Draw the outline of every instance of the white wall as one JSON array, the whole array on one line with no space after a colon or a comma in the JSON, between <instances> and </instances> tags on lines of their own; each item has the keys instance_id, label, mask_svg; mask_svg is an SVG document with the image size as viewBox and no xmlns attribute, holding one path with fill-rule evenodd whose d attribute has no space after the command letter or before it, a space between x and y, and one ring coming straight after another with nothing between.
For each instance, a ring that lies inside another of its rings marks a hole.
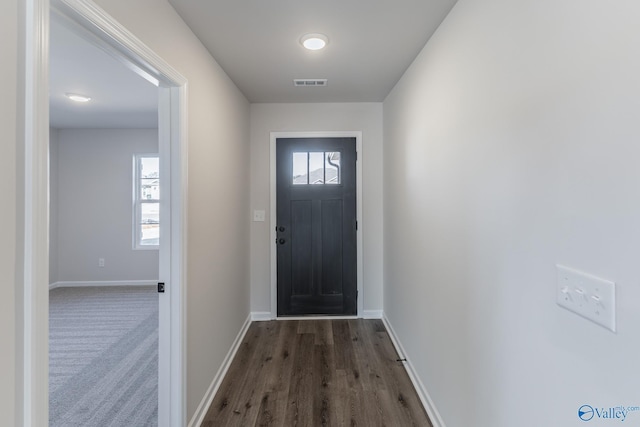
<instances>
[{"instance_id":1,"label":"white wall","mask_svg":"<svg viewBox=\"0 0 640 427\"><path fill-rule=\"evenodd\" d=\"M50 276L57 274L52 282L156 280L159 272L157 250L133 250L133 208L132 204L133 182L133 155L158 153L158 129L57 129L52 132L50 142L51 149L50 158ZM98 258L105 258L105 267L98 267Z\"/></svg>"},{"instance_id":2,"label":"white wall","mask_svg":"<svg viewBox=\"0 0 640 427\"><path fill-rule=\"evenodd\" d=\"M448 427L583 426L576 413L583 403L601 407L640 404L640 273L638 269L640 201L640 127L640 59L639 2L631 1L562 0L556 1L461 0L384 103L385 214L385 312ZM558 262L617 282L618 295L618 331L616 335L555 305L555 266ZM625 424L640 425L640 413L630 414ZM604 420L590 425L614 425Z\"/></svg>"},{"instance_id":3,"label":"white wall","mask_svg":"<svg viewBox=\"0 0 640 427\"><path fill-rule=\"evenodd\" d=\"M16 269L16 235L18 227L17 214L17 172L16 168L17 142L17 116L16 107L17 103L18 37L18 0L0 1L0 28L2 28L2 42L0 42L0 55L2 59L0 67L0 78L5 84L0 102L0 176L0 197L2 197L2 208L0 212L0 271L2 275L2 298L0 298L0 340L3 349L0 353L0 411L3 422L7 425L15 425L15 385L16 371L15 367L16 337L16 292L22 287Z\"/></svg>"},{"instance_id":4,"label":"white wall","mask_svg":"<svg viewBox=\"0 0 640 427\"><path fill-rule=\"evenodd\" d=\"M165 0L100 0L96 2L188 79L188 204L187 317L187 419L191 418L220 366L249 313L249 229L248 179L249 103L172 8Z\"/></svg>"},{"instance_id":5,"label":"white wall","mask_svg":"<svg viewBox=\"0 0 640 427\"><path fill-rule=\"evenodd\" d=\"M261 209L267 212L266 222L251 222L251 312L270 312L270 251L271 247L269 210L270 202L270 132L295 131L362 131L362 152L359 158L362 162L363 174L363 213L362 217L363 243L363 260L364 270L363 285L364 311L382 311L382 103L326 103L310 104L251 104L251 148L250 159L251 179L250 202L251 210Z\"/></svg>"}]
</instances>

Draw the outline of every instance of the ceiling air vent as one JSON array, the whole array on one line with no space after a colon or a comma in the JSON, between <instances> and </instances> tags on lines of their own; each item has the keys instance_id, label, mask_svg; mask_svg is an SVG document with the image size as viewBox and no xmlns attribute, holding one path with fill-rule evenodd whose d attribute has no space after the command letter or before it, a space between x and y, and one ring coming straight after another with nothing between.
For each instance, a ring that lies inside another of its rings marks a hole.
<instances>
[{"instance_id":1,"label":"ceiling air vent","mask_svg":"<svg viewBox=\"0 0 640 427\"><path fill-rule=\"evenodd\" d=\"M294 79L294 86L297 87L323 87L327 86L327 79Z\"/></svg>"}]
</instances>

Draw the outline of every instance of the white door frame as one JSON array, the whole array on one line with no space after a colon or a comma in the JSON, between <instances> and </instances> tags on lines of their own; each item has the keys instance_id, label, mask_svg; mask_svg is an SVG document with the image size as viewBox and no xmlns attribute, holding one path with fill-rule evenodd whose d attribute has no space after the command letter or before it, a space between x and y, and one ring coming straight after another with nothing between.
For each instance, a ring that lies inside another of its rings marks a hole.
<instances>
[{"instance_id":1,"label":"white door frame","mask_svg":"<svg viewBox=\"0 0 640 427\"><path fill-rule=\"evenodd\" d=\"M281 138L334 138L351 137L356 139L356 150L357 154L356 169L356 196L357 243L357 317L363 317L363 245L362 198L362 131L319 131L315 132L270 132L270 223L271 227L270 236L271 272L271 319L277 319L277 248L275 244L276 238L277 205L276 192L276 139ZM341 318L332 315L332 319Z\"/></svg>"},{"instance_id":2,"label":"white door frame","mask_svg":"<svg viewBox=\"0 0 640 427\"><path fill-rule=\"evenodd\" d=\"M49 148L49 13L52 8L86 31L95 43L132 70L159 86L159 149L162 160L161 169L170 181L163 186L163 194L170 195L161 210L164 220L161 226L162 240L160 248L160 280L166 283L166 293L160 296L159 401L159 421L161 426L184 426L186 422L185 310L186 258L187 137L186 114L187 80L127 30L90 0L26 0L22 10L24 38L23 54L24 80L23 128L24 146L23 156L24 220L20 232L24 236L22 252L24 288L18 295L17 344L17 420L20 425L37 427L48 426L48 340L49 176L48 166Z\"/></svg>"}]
</instances>

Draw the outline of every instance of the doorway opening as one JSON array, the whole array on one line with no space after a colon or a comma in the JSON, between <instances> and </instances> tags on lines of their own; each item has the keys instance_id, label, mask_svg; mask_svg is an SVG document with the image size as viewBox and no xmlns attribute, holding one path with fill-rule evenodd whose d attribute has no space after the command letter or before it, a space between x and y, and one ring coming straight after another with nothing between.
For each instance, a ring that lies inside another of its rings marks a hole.
<instances>
[{"instance_id":1,"label":"doorway opening","mask_svg":"<svg viewBox=\"0 0 640 427\"><path fill-rule=\"evenodd\" d=\"M18 359L20 363L21 392L17 400L22 409L19 415L23 425L48 425L48 391L49 235L48 172L49 150L49 45L50 11L54 11L82 32L89 40L126 66L158 87L159 95L158 123L160 170L167 179L159 209L164 222L160 228L159 262L160 266L159 279L164 285L165 292L159 295L159 335L158 420L161 425L182 425L185 417L185 389L184 360L185 356L184 309L186 214L186 195L183 189L186 182L186 80L138 39L92 2L80 0L29 0L25 12L25 48L24 209L25 213L24 234L24 289L21 296L22 342Z\"/></svg>"},{"instance_id":2,"label":"doorway opening","mask_svg":"<svg viewBox=\"0 0 640 427\"><path fill-rule=\"evenodd\" d=\"M158 360L159 296L156 290L159 274L159 208L160 180L158 156L158 87L132 71L87 38L82 30L57 13L54 7L50 18L49 81L50 90L49 181L50 206L49 273L49 426L102 425L118 420L120 424L158 425ZM74 101L70 93L85 95L84 102Z\"/></svg>"}]
</instances>

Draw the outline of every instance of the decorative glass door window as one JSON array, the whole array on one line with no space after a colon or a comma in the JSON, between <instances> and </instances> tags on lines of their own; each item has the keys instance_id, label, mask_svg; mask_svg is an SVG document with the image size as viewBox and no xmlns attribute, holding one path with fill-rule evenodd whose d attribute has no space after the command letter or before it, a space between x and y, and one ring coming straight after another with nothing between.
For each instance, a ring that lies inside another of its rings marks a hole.
<instances>
[{"instance_id":1,"label":"decorative glass door window","mask_svg":"<svg viewBox=\"0 0 640 427\"><path fill-rule=\"evenodd\" d=\"M293 152L292 185L298 185L341 184L340 152Z\"/></svg>"},{"instance_id":2,"label":"decorative glass door window","mask_svg":"<svg viewBox=\"0 0 640 427\"><path fill-rule=\"evenodd\" d=\"M153 249L158 248L160 233L160 188L159 165L159 158L157 154L150 155L134 155L134 247L138 249Z\"/></svg>"}]
</instances>

